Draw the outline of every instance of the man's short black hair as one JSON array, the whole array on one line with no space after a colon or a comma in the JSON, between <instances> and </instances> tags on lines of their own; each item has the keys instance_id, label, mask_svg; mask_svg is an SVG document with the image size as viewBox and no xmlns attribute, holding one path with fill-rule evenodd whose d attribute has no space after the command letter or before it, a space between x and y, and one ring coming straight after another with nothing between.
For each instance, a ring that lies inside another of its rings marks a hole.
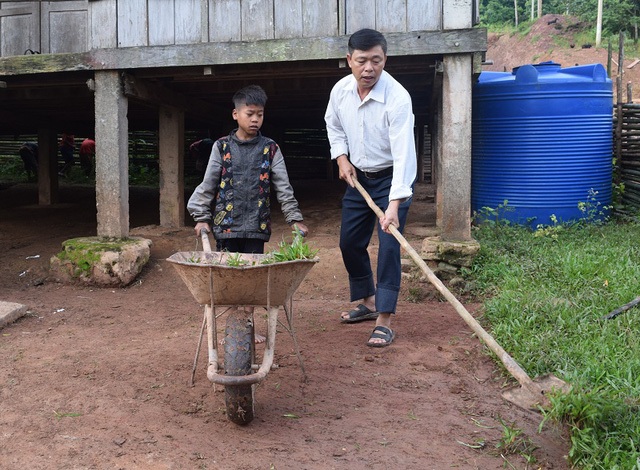
<instances>
[{"instance_id":1,"label":"man's short black hair","mask_svg":"<svg viewBox=\"0 0 640 470\"><path fill-rule=\"evenodd\" d=\"M353 54L354 50L367 51L377 46L381 46L386 56L387 50L387 41L383 34L373 29L361 29L350 36L348 43L349 54Z\"/></svg>"},{"instance_id":2,"label":"man's short black hair","mask_svg":"<svg viewBox=\"0 0 640 470\"><path fill-rule=\"evenodd\" d=\"M265 107L267 99L266 93L259 85L249 85L236 92L232 98L235 108L238 108L243 105L255 105Z\"/></svg>"}]
</instances>

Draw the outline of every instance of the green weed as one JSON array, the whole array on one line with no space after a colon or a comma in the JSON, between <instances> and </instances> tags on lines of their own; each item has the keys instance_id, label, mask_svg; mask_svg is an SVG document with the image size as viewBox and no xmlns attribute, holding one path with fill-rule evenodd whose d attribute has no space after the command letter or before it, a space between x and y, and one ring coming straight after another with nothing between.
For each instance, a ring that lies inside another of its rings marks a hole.
<instances>
[{"instance_id":1,"label":"green weed","mask_svg":"<svg viewBox=\"0 0 640 470\"><path fill-rule=\"evenodd\" d=\"M61 412L54 410L53 412L55 417L59 419L67 417L73 417L71 418L83 416L82 415L82 413L78 412Z\"/></svg>"},{"instance_id":2,"label":"green weed","mask_svg":"<svg viewBox=\"0 0 640 470\"><path fill-rule=\"evenodd\" d=\"M230 253L227 258L227 264L228 266L237 267L244 266L249 264L248 260L244 259L241 253Z\"/></svg>"},{"instance_id":3,"label":"green weed","mask_svg":"<svg viewBox=\"0 0 640 470\"><path fill-rule=\"evenodd\" d=\"M304 237L297 231L293 231L292 243L288 243L285 239L279 243L278 248L269 253L269 256L265 258L265 264L272 262L281 262L305 259L313 259L316 255L318 251L311 248L305 241Z\"/></svg>"},{"instance_id":4,"label":"green weed","mask_svg":"<svg viewBox=\"0 0 640 470\"><path fill-rule=\"evenodd\" d=\"M497 444L496 447L502 456L511 455L519 455L523 457L527 463L535 463L536 460L533 453L537 447L532 442L529 438L524 435L522 430L516 427L512 424L505 423L503 419L499 417L498 419L502 428L502 435Z\"/></svg>"}]
</instances>

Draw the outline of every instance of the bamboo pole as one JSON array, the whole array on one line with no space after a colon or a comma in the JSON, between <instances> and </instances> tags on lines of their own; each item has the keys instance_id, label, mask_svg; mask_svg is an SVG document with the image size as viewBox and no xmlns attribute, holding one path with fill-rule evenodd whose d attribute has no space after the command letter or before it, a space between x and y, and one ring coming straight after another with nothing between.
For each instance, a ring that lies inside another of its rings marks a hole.
<instances>
[{"instance_id":1,"label":"bamboo pole","mask_svg":"<svg viewBox=\"0 0 640 470\"><path fill-rule=\"evenodd\" d=\"M541 387L533 381L527 373L522 368L477 321L462 304L448 289L407 241L395 226L390 225L388 229L434 286L445 298L473 331L491 350L498 358L509 372L518 382L522 387L545 402L549 399L544 396ZM379 219L385 215L358 181L354 178L354 185Z\"/></svg>"}]
</instances>

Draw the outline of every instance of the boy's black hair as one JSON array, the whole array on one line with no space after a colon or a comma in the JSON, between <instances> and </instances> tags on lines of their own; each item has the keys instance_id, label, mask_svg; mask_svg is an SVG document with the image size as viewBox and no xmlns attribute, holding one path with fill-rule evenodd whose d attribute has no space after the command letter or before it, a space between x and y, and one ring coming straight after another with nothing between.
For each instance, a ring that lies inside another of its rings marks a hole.
<instances>
[{"instance_id":1,"label":"boy's black hair","mask_svg":"<svg viewBox=\"0 0 640 470\"><path fill-rule=\"evenodd\" d=\"M383 34L373 29L361 29L350 36L348 43L349 54L353 54L354 50L367 51L377 46L381 46L386 56L387 50L387 41Z\"/></svg>"},{"instance_id":2,"label":"boy's black hair","mask_svg":"<svg viewBox=\"0 0 640 470\"><path fill-rule=\"evenodd\" d=\"M265 107L267 99L266 93L259 85L249 85L237 91L233 96L232 100L236 109L243 105L255 105Z\"/></svg>"}]
</instances>

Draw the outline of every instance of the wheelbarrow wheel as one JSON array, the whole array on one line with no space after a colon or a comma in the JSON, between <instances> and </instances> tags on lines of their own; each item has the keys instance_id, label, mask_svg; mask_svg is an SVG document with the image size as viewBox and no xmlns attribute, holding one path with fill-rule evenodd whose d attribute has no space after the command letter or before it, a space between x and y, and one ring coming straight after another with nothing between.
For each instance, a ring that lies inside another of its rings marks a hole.
<instances>
[{"instance_id":1,"label":"wheelbarrow wheel","mask_svg":"<svg viewBox=\"0 0 640 470\"><path fill-rule=\"evenodd\" d=\"M224 367L226 375L239 376L251 374L254 356L254 328L251 314L247 314L241 310L230 314L227 319L225 332L224 351ZM250 385L226 385L225 390L225 401L228 418L234 423L242 425L250 423L254 418L254 387Z\"/></svg>"}]
</instances>

